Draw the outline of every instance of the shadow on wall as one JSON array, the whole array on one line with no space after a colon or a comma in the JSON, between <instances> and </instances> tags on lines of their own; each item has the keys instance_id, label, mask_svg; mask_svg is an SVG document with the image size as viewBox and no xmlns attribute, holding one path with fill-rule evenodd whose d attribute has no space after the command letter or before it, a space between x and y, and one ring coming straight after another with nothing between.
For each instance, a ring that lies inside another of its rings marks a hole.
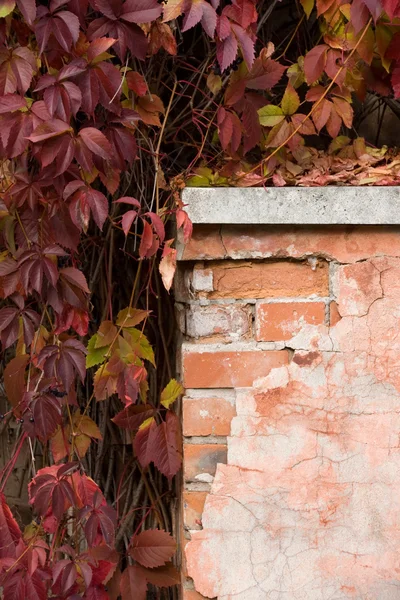
<instances>
[{"instance_id":1,"label":"shadow on wall","mask_svg":"<svg viewBox=\"0 0 400 600\"><path fill-rule=\"evenodd\" d=\"M391 148L400 147L399 131L400 125L400 102L390 98L379 98L372 94L368 94L364 103L359 102L357 98L353 97L353 105L356 117L355 119L354 128L358 135L365 138L367 142L378 147L385 145Z\"/></svg>"}]
</instances>

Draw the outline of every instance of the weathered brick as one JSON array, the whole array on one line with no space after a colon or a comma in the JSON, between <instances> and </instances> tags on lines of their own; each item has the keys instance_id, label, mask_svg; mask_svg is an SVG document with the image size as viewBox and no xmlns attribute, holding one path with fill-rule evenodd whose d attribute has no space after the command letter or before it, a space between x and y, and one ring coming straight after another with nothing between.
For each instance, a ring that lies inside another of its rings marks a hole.
<instances>
[{"instance_id":1,"label":"weathered brick","mask_svg":"<svg viewBox=\"0 0 400 600\"><path fill-rule=\"evenodd\" d=\"M342 317L341 316L336 302L335 301L331 301L329 307L329 322L330 326L333 326L340 321Z\"/></svg>"},{"instance_id":2,"label":"weathered brick","mask_svg":"<svg viewBox=\"0 0 400 600\"><path fill-rule=\"evenodd\" d=\"M325 319L325 304L322 302L286 302L270 303L260 302L256 308L256 336L258 341L284 341L290 339L295 335L300 332L304 324L309 324L316 325L323 324Z\"/></svg>"},{"instance_id":3,"label":"weathered brick","mask_svg":"<svg viewBox=\"0 0 400 600\"><path fill-rule=\"evenodd\" d=\"M252 318L250 306L246 305L231 304L227 305L192 306L187 310L186 321L186 334L191 337L196 338L208 338L217 337L222 340L226 339L233 340L237 340L249 336L251 331L251 322Z\"/></svg>"},{"instance_id":4,"label":"weathered brick","mask_svg":"<svg viewBox=\"0 0 400 600\"><path fill-rule=\"evenodd\" d=\"M225 252L221 238L219 234L220 230L220 225L195 225L194 228L192 237L187 244L183 244L183 235L180 229L178 233L178 260L194 260L224 258Z\"/></svg>"},{"instance_id":5,"label":"weathered brick","mask_svg":"<svg viewBox=\"0 0 400 600\"><path fill-rule=\"evenodd\" d=\"M193 291L200 292L209 292L213 291L213 271L208 268L204 268L204 266L201 262L195 265L193 270L191 286L192 286Z\"/></svg>"},{"instance_id":6,"label":"weathered brick","mask_svg":"<svg viewBox=\"0 0 400 600\"><path fill-rule=\"evenodd\" d=\"M215 474L217 463L221 463L226 464L227 458L227 448L225 444L184 444L184 477L186 481L200 480L205 479L202 475L214 476Z\"/></svg>"},{"instance_id":7,"label":"weathered brick","mask_svg":"<svg viewBox=\"0 0 400 600\"><path fill-rule=\"evenodd\" d=\"M209 352L187 351L183 353L183 379L185 388L223 388L250 387L256 379L267 376L272 368L279 367L288 362L288 355L286 351L243 350L245 351L227 351Z\"/></svg>"},{"instance_id":8,"label":"weathered brick","mask_svg":"<svg viewBox=\"0 0 400 600\"><path fill-rule=\"evenodd\" d=\"M285 261L271 262L259 261L255 262L249 261L222 261L224 262L209 263L213 273L213 291L206 294L210 298L258 298L294 297L328 296L328 264L321 260L315 268L306 262L293 262Z\"/></svg>"},{"instance_id":9,"label":"weathered brick","mask_svg":"<svg viewBox=\"0 0 400 600\"><path fill-rule=\"evenodd\" d=\"M183 491L183 500L184 522L185 526L192 530L201 529L201 522L202 514L205 502L207 496L207 492L193 491Z\"/></svg>"},{"instance_id":10,"label":"weathered brick","mask_svg":"<svg viewBox=\"0 0 400 600\"><path fill-rule=\"evenodd\" d=\"M185 397L182 402L183 410L183 432L185 436L196 436L219 435L225 436L229 435L231 422L236 413L234 404L225 398L211 397L213 398L191 398Z\"/></svg>"},{"instance_id":11,"label":"weathered brick","mask_svg":"<svg viewBox=\"0 0 400 600\"><path fill-rule=\"evenodd\" d=\"M228 225L220 227L213 225L195 225L192 238L181 254L183 260L233 258L255 258L286 257L299 258L312 255L318 255L331 258L343 263L351 263L371 257L385 255L400 256L400 229L397 225L392 227L368 226L307 227L256 225Z\"/></svg>"}]
</instances>

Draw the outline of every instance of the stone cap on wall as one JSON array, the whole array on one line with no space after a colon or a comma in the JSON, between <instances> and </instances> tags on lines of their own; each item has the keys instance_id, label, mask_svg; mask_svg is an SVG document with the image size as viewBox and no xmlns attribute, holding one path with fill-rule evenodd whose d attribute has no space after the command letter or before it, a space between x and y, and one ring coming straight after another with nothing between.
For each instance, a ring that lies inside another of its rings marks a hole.
<instances>
[{"instance_id":1,"label":"stone cap on wall","mask_svg":"<svg viewBox=\"0 0 400 600\"><path fill-rule=\"evenodd\" d=\"M186 188L183 192L182 199L186 205L185 209L194 224L257 224L328 225L400 225L400 187L378 186L330 186L328 187L236 188Z\"/></svg>"}]
</instances>

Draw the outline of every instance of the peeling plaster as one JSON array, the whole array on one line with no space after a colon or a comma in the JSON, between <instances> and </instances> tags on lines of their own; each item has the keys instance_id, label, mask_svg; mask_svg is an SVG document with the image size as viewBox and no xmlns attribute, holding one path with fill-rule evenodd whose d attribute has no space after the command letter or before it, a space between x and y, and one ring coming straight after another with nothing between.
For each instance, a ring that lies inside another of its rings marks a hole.
<instances>
[{"instance_id":1,"label":"peeling plaster","mask_svg":"<svg viewBox=\"0 0 400 600\"><path fill-rule=\"evenodd\" d=\"M186 549L188 573L193 579L196 590L206 597L223 600L399 600L400 593L400 258L376 258L367 261L335 267L335 292L341 319L334 327L307 325L286 344L295 351L291 364L273 370L267 377L255 381L251 389L238 390L236 399L237 415L232 422L228 446L228 465L219 464L202 516L203 530L194 532Z\"/></svg>"}]
</instances>

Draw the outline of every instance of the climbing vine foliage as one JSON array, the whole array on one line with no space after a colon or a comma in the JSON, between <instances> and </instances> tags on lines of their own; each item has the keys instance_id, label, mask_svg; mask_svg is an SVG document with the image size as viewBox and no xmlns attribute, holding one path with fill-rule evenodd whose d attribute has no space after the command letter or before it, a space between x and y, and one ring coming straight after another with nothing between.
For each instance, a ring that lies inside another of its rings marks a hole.
<instances>
[{"instance_id":1,"label":"climbing vine foliage","mask_svg":"<svg viewBox=\"0 0 400 600\"><path fill-rule=\"evenodd\" d=\"M397 184L399 173L386 150L371 147L354 130L353 100L363 101L367 94L393 99L400 97L400 0L300 0L286 1L218 0L0 0L0 235L0 331L3 384L7 405L1 417L2 434L12 429L14 438L11 456L2 465L0 489L0 584L3 598L18 600L117 600L145 600L148 589L171 588L179 582L172 522L166 517L164 500L174 495L173 479L181 467L181 432L176 406L183 389L173 377L173 313L168 299L176 264L174 221L181 239L189 239L192 227L178 193L186 185L321 185L332 182ZM27 457L26 497L32 512L32 523L12 514L6 498L10 478L22 456ZM280 41L271 25L286 6L294 22ZM314 147L316 139L325 141L325 148Z\"/></svg>"}]
</instances>

